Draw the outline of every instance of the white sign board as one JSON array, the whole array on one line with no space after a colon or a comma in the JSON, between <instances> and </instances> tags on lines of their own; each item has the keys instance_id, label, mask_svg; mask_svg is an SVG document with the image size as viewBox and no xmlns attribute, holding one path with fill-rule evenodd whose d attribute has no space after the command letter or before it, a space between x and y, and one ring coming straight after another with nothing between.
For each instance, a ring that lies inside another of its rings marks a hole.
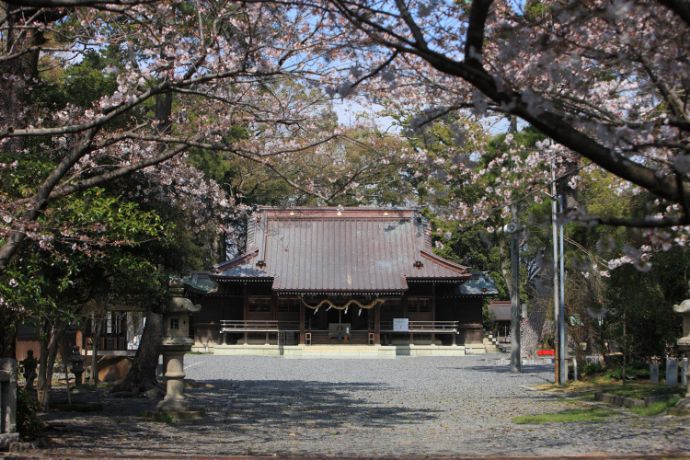
<instances>
[{"instance_id":1,"label":"white sign board","mask_svg":"<svg viewBox=\"0 0 690 460\"><path fill-rule=\"evenodd\" d=\"M394 318L393 321L393 331L396 332L408 332L409 330L409 319L407 318Z\"/></svg>"}]
</instances>

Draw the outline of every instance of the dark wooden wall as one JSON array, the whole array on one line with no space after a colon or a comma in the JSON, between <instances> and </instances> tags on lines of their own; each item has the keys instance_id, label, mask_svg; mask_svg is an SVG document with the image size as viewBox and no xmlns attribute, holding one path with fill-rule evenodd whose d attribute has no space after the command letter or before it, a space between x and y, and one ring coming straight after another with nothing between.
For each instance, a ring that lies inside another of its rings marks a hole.
<instances>
[{"instance_id":1,"label":"dark wooden wall","mask_svg":"<svg viewBox=\"0 0 690 460\"><path fill-rule=\"evenodd\" d=\"M300 300L296 297L278 297L272 292L270 283L226 283L221 285L218 292L209 296L205 296L188 293L192 301L203 304L201 311L193 315L192 321L196 340L202 342L211 340L218 341L219 320L263 320L298 321ZM381 309L381 322L389 322L398 317L406 317L414 321L459 321L461 333L457 339L457 344L470 343L481 343L483 338L482 314L483 296L458 296L454 284L410 283L408 292L404 296L396 298L387 298ZM314 328L327 329L328 317L322 314L312 315L308 309L306 320L311 322ZM449 344L452 337L440 335L437 339ZM361 317L362 322L366 321L365 316L369 316L369 312L364 312Z\"/></svg>"}]
</instances>

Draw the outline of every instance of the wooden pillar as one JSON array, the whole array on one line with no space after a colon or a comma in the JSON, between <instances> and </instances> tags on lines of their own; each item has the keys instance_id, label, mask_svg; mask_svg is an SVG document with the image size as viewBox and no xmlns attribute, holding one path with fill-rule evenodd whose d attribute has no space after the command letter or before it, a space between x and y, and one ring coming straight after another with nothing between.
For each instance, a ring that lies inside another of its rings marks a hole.
<instances>
[{"instance_id":1,"label":"wooden pillar","mask_svg":"<svg viewBox=\"0 0 690 460\"><path fill-rule=\"evenodd\" d=\"M243 283L243 315L242 319L243 321L247 321L248 313L248 287L247 283Z\"/></svg>"},{"instance_id":2,"label":"wooden pillar","mask_svg":"<svg viewBox=\"0 0 690 460\"><path fill-rule=\"evenodd\" d=\"M278 319L278 299L276 291L272 291L271 298L271 316L272 320L277 321ZM276 334L276 345L280 345L280 329L277 323L276 326L277 331ZM269 344L269 333L266 333L266 344Z\"/></svg>"},{"instance_id":3,"label":"wooden pillar","mask_svg":"<svg viewBox=\"0 0 690 460\"><path fill-rule=\"evenodd\" d=\"M432 283L432 300L431 311L432 321L436 321L436 310L437 306L436 297L436 283ZM435 340L435 334L433 331L431 334L431 344L434 344ZM434 326L432 322L432 327L436 327Z\"/></svg>"},{"instance_id":4,"label":"wooden pillar","mask_svg":"<svg viewBox=\"0 0 690 460\"><path fill-rule=\"evenodd\" d=\"M380 345L381 342L380 337L381 310L381 305L377 304L374 308L375 320L374 343L376 345Z\"/></svg>"},{"instance_id":5,"label":"wooden pillar","mask_svg":"<svg viewBox=\"0 0 690 460\"><path fill-rule=\"evenodd\" d=\"M242 320L246 323L248 316L248 305L249 301L248 296L249 298L248 291L248 284L245 282L243 285L243 316ZM248 343L248 335L246 332L243 334L244 344L247 345Z\"/></svg>"},{"instance_id":6,"label":"wooden pillar","mask_svg":"<svg viewBox=\"0 0 690 460\"><path fill-rule=\"evenodd\" d=\"M304 303L300 300L299 321L299 344L301 345L305 344L305 307Z\"/></svg>"}]
</instances>

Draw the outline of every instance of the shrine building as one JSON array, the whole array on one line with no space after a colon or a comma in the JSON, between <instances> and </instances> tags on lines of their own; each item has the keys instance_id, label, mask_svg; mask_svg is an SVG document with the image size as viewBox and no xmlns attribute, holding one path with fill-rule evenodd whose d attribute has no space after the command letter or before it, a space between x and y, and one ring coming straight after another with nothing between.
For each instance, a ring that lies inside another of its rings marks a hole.
<instances>
[{"instance_id":1,"label":"shrine building","mask_svg":"<svg viewBox=\"0 0 690 460\"><path fill-rule=\"evenodd\" d=\"M482 307L485 297L496 294L495 286L488 276L437 256L432 251L430 225L416 209L356 208L296 208L282 209L263 207L249 219L246 252L238 257L219 265L211 272L193 274L185 280L186 296L203 307L193 315L190 330L195 340L194 350L219 354L252 354L298 356L331 352L386 357L401 355L459 355L484 352L484 333L482 325Z\"/></svg>"}]
</instances>

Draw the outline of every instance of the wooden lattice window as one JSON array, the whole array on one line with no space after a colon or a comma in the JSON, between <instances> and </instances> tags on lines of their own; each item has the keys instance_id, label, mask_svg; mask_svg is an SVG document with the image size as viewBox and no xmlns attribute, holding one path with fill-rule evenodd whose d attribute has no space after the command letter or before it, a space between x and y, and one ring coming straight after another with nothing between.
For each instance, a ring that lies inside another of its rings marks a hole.
<instances>
[{"instance_id":1,"label":"wooden lattice window","mask_svg":"<svg viewBox=\"0 0 690 460\"><path fill-rule=\"evenodd\" d=\"M300 308L300 300L296 299L279 299L277 309L278 307L278 312L283 313L295 313L299 312Z\"/></svg>"},{"instance_id":2,"label":"wooden lattice window","mask_svg":"<svg viewBox=\"0 0 690 460\"><path fill-rule=\"evenodd\" d=\"M248 311L254 313L267 313L271 311L271 297L250 297L248 305Z\"/></svg>"},{"instance_id":3,"label":"wooden lattice window","mask_svg":"<svg viewBox=\"0 0 690 460\"><path fill-rule=\"evenodd\" d=\"M408 299L407 305L408 309L408 312L412 313L423 312L431 312L431 299L424 297L414 297Z\"/></svg>"}]
</instances>

